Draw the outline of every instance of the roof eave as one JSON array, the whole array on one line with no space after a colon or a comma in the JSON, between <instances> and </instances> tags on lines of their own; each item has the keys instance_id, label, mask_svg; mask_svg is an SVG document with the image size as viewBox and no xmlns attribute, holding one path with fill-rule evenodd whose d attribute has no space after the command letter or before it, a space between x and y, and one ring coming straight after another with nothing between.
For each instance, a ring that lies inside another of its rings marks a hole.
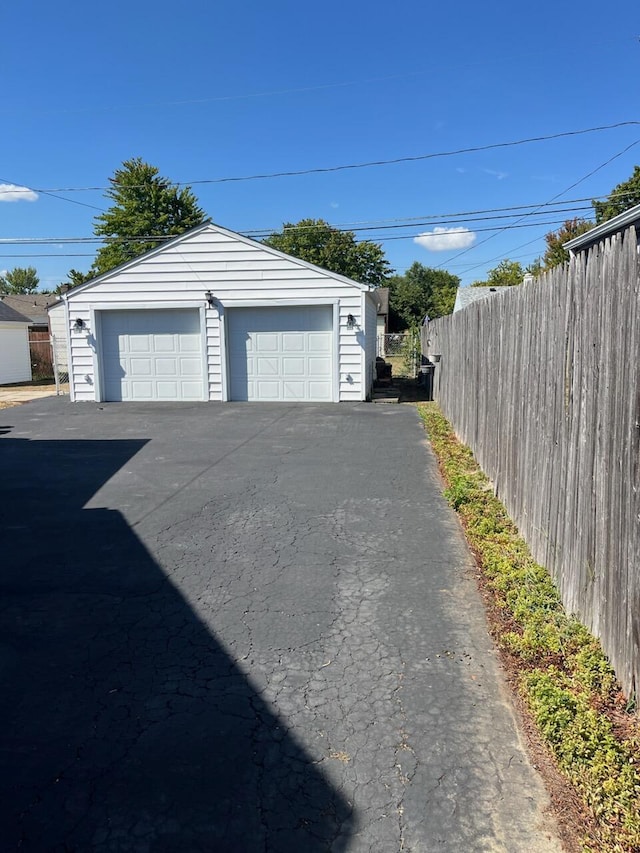
<instances>
[{"instance_id":1,"label":"roof eave","mask_svg":"<svg viewBox=\"0 0 640 853\"><path fill-rule=\"evenodd\" d=\"M249 245L258 246L263 250L297 264L305 268L313 270L333 279L355 287L364 292L370 293L374 290L373 286L359 282L280 251L253 239L225 228L209 220L202 224L193 228L153 249L102 274L69 290L61 296L64 302L69 296L73 296L100 283L110 277L127 269L143 260L153 256L178 243L208 228L213 228L218 232Z\"/></svg>"},{"instance_id":2,"label":"roof eave","mask_svg":"<svg viewBox=\"0 0 640 853\"><path fill-rule=\"evenodd\" d=\"M639 204L599 225L579 236L563 244L564 248L569 251L574 251L577 249L585 247L597 241L603 237L623 229L624 227L632 224L640 219L640 204Z\"/></svg>"}]
</instances>

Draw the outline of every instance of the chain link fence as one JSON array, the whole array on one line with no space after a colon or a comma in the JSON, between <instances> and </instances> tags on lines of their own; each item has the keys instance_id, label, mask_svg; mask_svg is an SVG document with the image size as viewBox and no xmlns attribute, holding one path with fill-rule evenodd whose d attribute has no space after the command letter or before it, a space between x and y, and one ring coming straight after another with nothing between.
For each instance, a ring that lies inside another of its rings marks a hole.
<instances>
[{"instance_id":1,"label":"chain link fence","mask_svg":"<svg viewBox=\"0 0 640 853\"><path fill-rule=\"evenodd\" d=\"M68 383L69 379L67 345L66 340L57 338L45 332L30 331L29 336L29 341L32 377L33 382L55 380L57 393L61 393L61 385Z\"/></svg>"},{"instance_id":2,"label":"chain link fence","mask_svg":"<svg viewBox=\"0 0 640 853\"><path fill-rule=\"evenodd\" d=\"M397 368L401 366L401 372L413 377L417 375L420 363L420 341L419 332L411 332L407 333L394 333L377 336L377 357L388 358L398 362L394 370L394 374L399 372Z\"/></svg>"}]
</instances>

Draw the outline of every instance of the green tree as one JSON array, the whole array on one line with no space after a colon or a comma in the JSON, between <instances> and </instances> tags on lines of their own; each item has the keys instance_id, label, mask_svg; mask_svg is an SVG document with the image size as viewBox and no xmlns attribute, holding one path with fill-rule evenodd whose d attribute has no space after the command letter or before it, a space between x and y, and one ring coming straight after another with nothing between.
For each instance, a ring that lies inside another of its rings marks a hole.
<instances>
[{"instance_id":1,"label":"green tree","mask_svg":"<svg viewBox=\"0 0 640 853\"><path fill-rule=\"evenodd\" d=\"M489 270L486 281L476 281L470 286L475 287L494 287L515 286L521 284L527 271L519 262L506 259L499 263L497 267Z\"/></svg>"},{"instance_id":2,"label":"green tree","mask_svg":"<svg viewBox=\"0 0 640 853\"><path fill-rule=\"evenodd\" d=\"M39 279L36 269L32 267L23 268L17 267L10 271L6 272L4 276L0 276L0 294L30 294L36 292L39 284Z\"/></svg>"},{"instance_id":3,"label":"green tree","mask_svg":"<svg viewBox=\"0 0 640 853\"><path fill-rule=\"evenodd\" d=\"M460 279L448 272L427 267L416 260L404 275L394 276L389 279L388 284L390 290L389 299L392 316L396 318L394 325L402 325L409 327L420 325L427 314L432 320L452 312Z\"/></svg>"},{"instance_id":4,"label":"green tree","mask_svg":"<svg viewBox=\"0 0 640 853\"><path fill-rule=\"evenodd\" d=\"M282 231L272 234L264 240L265 244L273 248L364 284L379 286L385 283L386 277L393 271L387 261L380 245L368 240L357 241L354 233L349 231L340 231L321 219L302 219L296 224L284 223Z\"/></svg>"},{"instance_id":5,"label":"green tree","mask_svg":"<svg viewBox=\"0 0 640 853\"><path fill-rule=\"evenodd\" d=\"M595 211L597 225L604 222L640 203L640 166L636 165L632 174L629 179L617 185L611 192L606 200L602 201L593 200L592 205Z\"/></svg>"},{"instance_id":6,"label":"green tree","mask_svg":"<svg viewBox=\"0 0 640 853\"><path fill-rule=\"evenodd\" d=\"M160 176L157 168L144 162L139 157L125 161L110 180L111 186L106 192L106 196L113 201L113 205L104 213L95 218L94 234L114 240L99 249L90 272L92 278L151 249L161 245L160 241L140 239L151 236L169 237L178 235L204 222L206 218L190 188L179 189L167 179Z\"/></svg>"},{"instance_id":7,"label":"green tree","mask_svg":"<svg viewBox=\"0 0 640 853\"><path fill-rule=\"evenodd\" d=\"M72 268L67 274L67 280L63 282L56 288L55 293L58 294L62 293L69 289L80 285L92 279L98 273L92 273L92 269L85 273Z\"/></svg>"},{"instance_id":8,"label":"green tree","mask_svg":"<svg viewBox=\"0 0 640 853\"><path fill-rule=\"evenodd\" d=\"M562 264L569 260L569 252L564 248L564 244L570 240L583 234L594 226L594 223L581 218L573 218L565 221L563 225L556 231L552 231L545 235L545 239L547 247L542 260L543 260L544 269L549 269Z\"/></svg>"}]
</instances>

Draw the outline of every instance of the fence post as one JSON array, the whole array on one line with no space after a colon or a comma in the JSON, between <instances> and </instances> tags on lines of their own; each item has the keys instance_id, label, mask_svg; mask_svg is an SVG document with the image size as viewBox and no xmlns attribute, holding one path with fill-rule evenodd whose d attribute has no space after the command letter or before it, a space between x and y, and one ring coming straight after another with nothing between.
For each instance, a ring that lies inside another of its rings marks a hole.
<instances>
[{"instance_id":1,"label":"fence post","mask_svg":"<svg viewBox=\"0 0 640 853\"><path fill-rule=\"evenodd\" d=\"M59 396L60 394L60 383L58 363L56 346L56 342L55 335L51 335L52 358L53 362L54 376L56 388L56 395Z\"/></svg>"}]
</instances>

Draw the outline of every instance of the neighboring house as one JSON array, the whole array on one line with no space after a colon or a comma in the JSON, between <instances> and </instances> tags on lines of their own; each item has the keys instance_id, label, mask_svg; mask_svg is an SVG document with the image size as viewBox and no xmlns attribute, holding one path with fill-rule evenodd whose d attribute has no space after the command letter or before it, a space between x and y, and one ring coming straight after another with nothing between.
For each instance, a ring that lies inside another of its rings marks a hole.
<instances>
[{"instance_id":1,"label":"neighboring house","mask_svg":"<svg viewBox=\"0 0 640 853\"><path fill-rule=\"evenodd\" d=\"M24 382L30 382L32 378L29 342L29 319L16 311L0 300L0 384L6 384Z\"/></svg>"},{"instance_id":2,"label":"neighboring house","mask_svg":"<svg viewBox=\"0 0 640 853\"><path fill-rule=\"evenodd\" d=\"M29 321L29 337L32 379L43 379L53 376L53 355L50 338L49 319L47 313L48 306L55 302L57 297L50 294L32 293L34 294L8 294L0 297L5 305L25 316Z\"/></svg>"},{"instance_id":3,"label":"neighboring house","mask_svg":"<svg viewBox=\"0 0 640 853\"><path fill-rule=\"evenodd\" d=\"M57 297L50 294L43 294L36 293L32 294L9 294L0 296L3 303L29 319L29 329L33 332L42 332L49 333L49 324L47 312L48 307L57 301Z\"/></svg>"},{"instance_id":4,"label":"neighboring house","mask_svg":"<svg viewBox=\"0 0 640 853\"><path fill-rule=\"evenodd\" d=\"M466 287L462 288L458 288L454 305L453 312L454 313L477 301L488 298L499 292L500 288L492 287Z\"/></svg>"},{"instance_id":5,"label":"neighboring house","mask_svg":"<svg viewBox=\"0 0 640 853\"><path fill-rule=\"evenodd\" d=\"M565 243L564 247L572 257L583 252L587 252L594 245L617 233L627 229L631 226L635 226L640 248L640 205L637 205L619 215L598 225L581 235Z\"/></svg>"},{"instance_id":6,"label":"neighboring house","mask_svg":"<svg viewBox=\"0 0 640 853\"><path fill-rule=\"evenodd\" d=\"M378 338L388 334L389 299L389 288L385 288L381 287L374 290L373 295L376 301L377 317L376 334Z\"/></svg>"},{"instance_id":7,"label":"neighboring house","mask_svg":"<svg viewBox=\"0 0 640 853\"><path fill-rule=\"evenodd\" d=\"M172 401L176 400L323 401L356 401L369 399L374 379L377 303L369 287L288 255L208 222L117 268L62 295L66 305L69 340L71 398L76 401Z\"/></svg>"}]
</instances>

